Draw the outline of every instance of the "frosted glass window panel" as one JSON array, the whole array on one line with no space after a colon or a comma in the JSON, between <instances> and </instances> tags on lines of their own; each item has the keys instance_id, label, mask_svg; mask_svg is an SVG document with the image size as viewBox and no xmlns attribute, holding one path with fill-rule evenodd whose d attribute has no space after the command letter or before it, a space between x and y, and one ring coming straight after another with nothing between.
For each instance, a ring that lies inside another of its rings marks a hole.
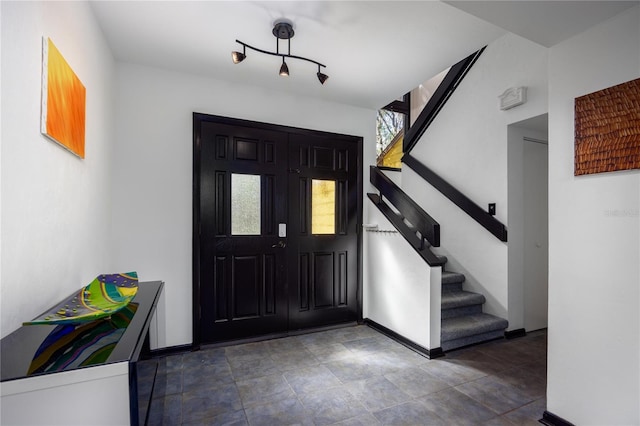
<instances>
[{"instance_id":1,"label":"frosted glass window panel","mask_svg":"<svg viewBox=\"0 0 640 426\"><path fill-rule=\"evenodd\" d=\"M312 197L311 214L312 212L311 222L312 234L335 234L335 212L336 202L335 193L336 183L332 180L320 180L312 179Z\"/></svg>"},{"instance_id":2,"label":"frosted glass window panel","mask_svg":"<svg viewBox=\"0 0 640 426\"><path fill-rule=\"evenodd\" d=\"M261 182L260 175L236 174L232 174L231 179L231 231L232 235L261 235Z\"/></svg>"}]
</instances>

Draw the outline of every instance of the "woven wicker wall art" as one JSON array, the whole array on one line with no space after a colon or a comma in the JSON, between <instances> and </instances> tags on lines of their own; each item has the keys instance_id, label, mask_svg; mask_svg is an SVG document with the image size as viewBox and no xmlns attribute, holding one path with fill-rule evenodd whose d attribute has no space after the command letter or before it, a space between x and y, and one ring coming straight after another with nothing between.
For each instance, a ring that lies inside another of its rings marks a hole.
<instances>
[{"instance_id":1,"label":"woven wicker wall art","mask_svg":"<svg viewBox=\"0 0 640 426\"><path fill-rule=\"evenodd\" d=\"M640 78L611 87L575 99L575 163L574 176L640 168Z\"/></svg>"}]
</instances>

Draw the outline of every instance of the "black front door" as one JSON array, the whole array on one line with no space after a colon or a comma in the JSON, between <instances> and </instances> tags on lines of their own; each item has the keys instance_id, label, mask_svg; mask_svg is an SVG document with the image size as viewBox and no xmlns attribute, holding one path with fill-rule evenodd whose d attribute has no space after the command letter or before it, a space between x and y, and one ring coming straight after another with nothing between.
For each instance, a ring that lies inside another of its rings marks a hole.
<instances>
[{"instance_id":1,"label":"black front door","mask_svg":"<svg viewBox=\"0 0 640 426\"><path fill-rule=\"evenodd\" d=\"M358 225L361 214L358 156L362 139L200 114L194 115L194 344L218 342L356 320L358 309Z\"/></svg>"},{"instance_id":2,"label":"black front door","mask_svg":"<svg viewBox=\"0 0 640 426\"><path fill-rule=\"evenodd\" d=\"M289 163L292 169L289 180L289 214L290 226L288 260L288 281L296 287L290 289L289 323L291 329L325 325L356 319L358 246L357 232L359 195L357 178L358 174L358 152L357 145L329 135L291 134L289 145Z\"/></svg>"}]
</instances>

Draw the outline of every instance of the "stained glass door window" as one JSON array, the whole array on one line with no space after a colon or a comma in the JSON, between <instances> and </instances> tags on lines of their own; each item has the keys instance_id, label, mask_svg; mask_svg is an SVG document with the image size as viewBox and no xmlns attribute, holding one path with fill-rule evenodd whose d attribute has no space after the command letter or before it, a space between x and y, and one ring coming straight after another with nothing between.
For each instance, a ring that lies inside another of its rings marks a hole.
<instances>
[{"instance_id":1,"label":"stained glass door window","mask_svg":"<svg viewBox=\"0 0 640 426\"><path fill-rule=\"evenodd\" d=\"M312 179L312 189L311 222L312 234L335 234L335 215L336 199L335 195L336 183L332 180L322 180Z\"/></svg>"},{"instance_id":2,"label":"stained glass door window","mask_svg":"<svg viewBox=\"0 0 640 426\"><path fill-rule=\"evenodd\" d=\"M261 231L261 194L260 175L238 174L231 174L231 231L232 235L260 235Z\"/></svg>"}]
</instances>

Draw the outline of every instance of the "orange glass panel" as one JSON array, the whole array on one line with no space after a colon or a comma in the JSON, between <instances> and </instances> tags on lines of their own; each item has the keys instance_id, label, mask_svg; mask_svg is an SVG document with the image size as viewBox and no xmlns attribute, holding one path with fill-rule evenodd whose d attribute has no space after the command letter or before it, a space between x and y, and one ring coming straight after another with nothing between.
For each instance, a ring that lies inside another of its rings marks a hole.
<instances>
[{"instance_id":1,"label":"orange glass panel","mask_svg":"<svg viewBox=\"0 0 640 426\"><path fill-rule=\"evenodd\" d=\"M336 186L335 181L329 180L318 180L312 179L312 199L311 214L312 212L311 222L312 234L335 234L335 209L336 205L335 196L335 190Z\"/></svg>"}]
</instances>

